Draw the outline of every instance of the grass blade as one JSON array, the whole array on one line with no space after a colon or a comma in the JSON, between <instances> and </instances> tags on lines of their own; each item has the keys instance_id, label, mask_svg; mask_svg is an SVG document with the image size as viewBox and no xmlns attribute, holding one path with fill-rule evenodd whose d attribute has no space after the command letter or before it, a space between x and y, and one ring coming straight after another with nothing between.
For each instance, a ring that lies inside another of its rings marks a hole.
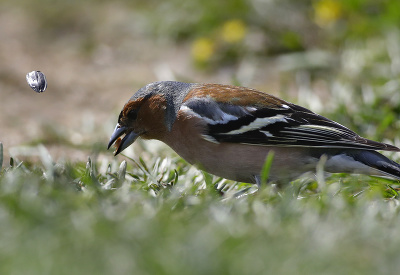
<instances>
[{"instance_id":1,"label":"grass blade","mask_svg":"<svg viewBox=\"0 0 400 275\"><path fill-rule=\"evenodd\" d=\"M3 145L0 141L0 171L2 170L3 160Z\"/></svg>"},{"instance_id":2,"label":"grass blade","mask_svg":"<svg viewBox=\"0 0 400 275\"><path fill-rule=\"evenodd\" d=\"M274 156L274 152L272 151L270 151L267 156L263 168L261 172L261 183L262 185L266 184L269 177L270 170L271 168Z\"/></svg>"}]
</instances>

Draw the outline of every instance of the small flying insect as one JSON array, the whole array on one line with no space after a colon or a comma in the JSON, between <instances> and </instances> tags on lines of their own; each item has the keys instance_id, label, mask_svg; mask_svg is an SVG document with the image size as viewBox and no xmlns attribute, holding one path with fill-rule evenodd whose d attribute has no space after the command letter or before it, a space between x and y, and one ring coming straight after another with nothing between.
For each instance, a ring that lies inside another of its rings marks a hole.
<instances>
[{"instance_id":1,"label":"small flying insect","mask_svg":"<svg viewBox=\"0 0 400 275\"><path fill-rule=\"evenodd\" d=\"M47 87L47 81L45 75L40 71L31 71L33 72L29 72L26 76L26 79L29 85L35 92L40 93L45 91Z\"/></svg>"}]
</instances>

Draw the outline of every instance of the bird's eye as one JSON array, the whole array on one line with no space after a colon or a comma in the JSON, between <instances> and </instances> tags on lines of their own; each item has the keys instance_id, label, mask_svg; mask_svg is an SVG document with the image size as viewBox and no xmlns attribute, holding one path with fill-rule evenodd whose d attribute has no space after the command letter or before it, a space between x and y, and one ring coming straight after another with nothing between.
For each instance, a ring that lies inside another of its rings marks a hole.
<instances>
[{"instance_id":1,"label":"bird's eye","mask_svg":"<svg viewBox=\"0 0 400 275\"><path fill-rule=\"evenodd\" d=\"M136 120L137 116L137 110L135 109L133 109L129 111L127 115L127 117L131 120Z\"/></svg>"}]
</instances>

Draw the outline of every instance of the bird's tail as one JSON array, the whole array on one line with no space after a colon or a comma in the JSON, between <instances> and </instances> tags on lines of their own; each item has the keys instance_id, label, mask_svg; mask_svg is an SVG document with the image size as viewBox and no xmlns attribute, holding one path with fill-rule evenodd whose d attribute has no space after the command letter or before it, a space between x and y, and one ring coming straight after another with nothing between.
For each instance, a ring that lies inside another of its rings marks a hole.
<instances>
[{"instance_id":1,"label":"bird's tail","mask_svg":"<svg viewBox=\"0 0 400 275\"><path fill-rule=\"evenodd\" d=\"M371 168L371 171L365 173L368 174L375 174L380 175L378 174L384 175L395 178L400 180L400 164L393 161L381 154L375 151L361 150L352 150L345 153L356 161L356 162L361 163ZM377 171L379 173L373 173Z\"/></svg>"}]
</instances>

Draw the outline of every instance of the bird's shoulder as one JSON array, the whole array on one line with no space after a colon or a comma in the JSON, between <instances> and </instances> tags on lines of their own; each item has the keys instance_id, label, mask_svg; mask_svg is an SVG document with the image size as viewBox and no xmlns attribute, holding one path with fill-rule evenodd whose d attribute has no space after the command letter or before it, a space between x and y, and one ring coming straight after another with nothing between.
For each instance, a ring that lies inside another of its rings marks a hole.
<instances>
[{"instance_id":1,"label":"bird's shoulder","mask_svg":"<svg viewBox=\"0 0 400 275\"><path fill-rule=\"evenodd\" d=\"M223 104L228 104L240 107L251 106L262 108L282 108L287 102L277 97L251 88L242 87L230 85L216 84L197 84L192 87L183 100L183 104L188 103L193 104L197 101L200 103L205 101Z\"/></svg>"}]
</instances>

